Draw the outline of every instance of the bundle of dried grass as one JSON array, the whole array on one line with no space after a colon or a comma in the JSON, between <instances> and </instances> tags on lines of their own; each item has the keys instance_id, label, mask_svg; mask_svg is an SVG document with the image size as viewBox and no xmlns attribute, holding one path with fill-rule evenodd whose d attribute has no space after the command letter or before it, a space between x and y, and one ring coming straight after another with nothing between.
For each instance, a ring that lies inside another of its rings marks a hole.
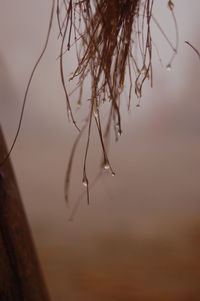
<instances>
[{"instance_id":1,"label":"bundle of dried grass","mask_svg":"<svg viewBox=\"0 0 200 301\"><path fill-rule=\"evenodd\" d=\"M102 166L106 169L110 170L112 175L114 174L106 152L104 140L108 133L112 123L114 127L116 138L122 133L120 111L120 96L123 91L126 77L128 78L128 88L129 90L128 109L134 94L138 99L138 107L141 98L143 85L146 79L150 80L150 84L152 87L152 48L151 27L152 11L154 0L92 0L82 0L78 1L68 0L57 1L57 16L59 27L61 40L60 57L60 70L61 78L66 97L68 113L76 127L79 129L76 122L72 111L69 97L67 93L63 69L64 59L64 53L68 50L75 44L77 57L77 67L70 79L78 78L78 84L76 88L80 89L77 105L81 106L85 78L90 75L91 81L90 110L87 120L88 126L88 136L85 153L83 173L83 185L87 187L87 197L89 202L89 183L86 170L87 156L90 139L91 127L92 118L95 120L103 151L103 161ZM110 105L110 112L106 129L104 133L102 132L101 117L101 112L102 104L107 100ZM68 199L68 194L72 162L74 154L76 148L74 146L71 156L67 172L66 183L66 199ZM168 6L175 20L173 12L174 5L172 1L168 1ZM174 55L177 51L177 47L172 46L173 54L170 64L174 57ZM82 133L82 130L75 143L76 146Z\"/></svg>"},{"instance_id":2,"label":"bundle of dried grass","mask_svg":"<svg viewBox=\"0 0 200 301\"><path fill-rule=\"evenodd\" d=\"M15 137L9 151L5 157L0 163L0 168L10 156L20 131L25 106L29 88L37 67L46 50L52 26L55 4L56 6L57 18L61 43L59 59L60 61L60 74L62 83L66 98L67 108L68 115L79 132L78 136L72 149L66 176L65 191L66 200L68 200L69 186L73 159L79 140L84 130L88 125L88 134L85 152L83 172L83 185L87 187L87 198L89 203L89 183L87 175L87 158L91 132L91 123L94 118L102 146L103 156L102 168L109 170L114 175L106 150L105 141L110 131L111 125L113 125L116 139L122 134L120 110L120 97L124 89L126 79L126 89L128 89L128 110L130 107L131 99L136 95L138 102L137 106L139 106L143 86L145 81L149 80L152 87L152 50L151 21L153 20L174 52L168 65L170 67L178 48L178 34L175 16L173 11L174 5L172 1L168 0L168 7L171 12L175 24L176 34L176 45L174 47L152 13L154 0L52 0L52 7L47 36L41 53L34 66L29 79L25 93L18 127ZM81 106L83 100L82 98L85 80L89 76L91 81L90 109L84 125L82 129L77 125L72 108L64 74L65 52L73 46L75 47L77 58L77 66L70 79L78 78L78 83L75 90L79 89L79 94L77 105ZM104 133L102 128L101 117L102 105L105 101L110 104L110 111Z\"/></svg>"}]
</instances>

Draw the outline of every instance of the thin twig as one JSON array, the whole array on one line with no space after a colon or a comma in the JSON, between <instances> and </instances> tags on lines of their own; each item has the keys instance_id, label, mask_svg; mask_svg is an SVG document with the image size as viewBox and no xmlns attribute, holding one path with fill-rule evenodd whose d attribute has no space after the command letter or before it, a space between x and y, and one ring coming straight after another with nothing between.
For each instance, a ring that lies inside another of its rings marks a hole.
<instances>
[{"instance_id":1,"label":"thin twig","mask_svg":"<svg viewBox=\"0 0 200 301\"><path fill-rule=\"evenodd\" d=\"M190 42L186 41L184 42L187 44L195 51L199 58L200 60L200 53Z\"/></svg>"}]
</instances>

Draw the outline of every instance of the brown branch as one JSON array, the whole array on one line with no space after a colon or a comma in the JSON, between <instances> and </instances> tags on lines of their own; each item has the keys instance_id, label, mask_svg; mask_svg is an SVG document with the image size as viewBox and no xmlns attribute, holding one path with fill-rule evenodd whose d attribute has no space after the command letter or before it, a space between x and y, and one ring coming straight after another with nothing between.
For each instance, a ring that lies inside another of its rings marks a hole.
<instances>
[{"instance_id":1,"label":"brown branch","mask_svg":"<svg viewBox=\"0 0 200 301\"><path fill-rule=\"evenodd\" d=\"M36 253L22 203L9 158L1 168L0 166L0 300L5 301L49 301L49 299L43 279ZM0 127L0 156L2 157L7 153L7 149L5 143L3 135Z\"/></svg>"}]
</instances>

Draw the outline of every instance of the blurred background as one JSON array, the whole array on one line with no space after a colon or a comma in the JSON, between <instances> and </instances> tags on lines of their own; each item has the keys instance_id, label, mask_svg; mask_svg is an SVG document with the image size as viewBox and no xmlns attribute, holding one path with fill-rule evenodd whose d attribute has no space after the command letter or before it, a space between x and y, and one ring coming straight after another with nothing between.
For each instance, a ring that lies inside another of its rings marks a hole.
<instances>
[{"instance_id":1,"label":"blurred background","mask_svg":"<svg viewBox=\"0 0 200 301\"><path fill-rule=\"evenodd\" d=\"M152 90L146 83L140 108L136 107L137 100L133 99L130 112L127 112L127 99L123 97L122 114L123 134L117 143L112 135L109 151L109 158L117 176L113 177L105 173L96 183L91 190L91 202L88 207L85 195L81 200L72 221L68 221L75 207L77 198L84 192L81 181L86 137L82 138L76 153L72 174L69 206L64 199L64 182L67 164L72 146L78 132L68 120L66 112L66 105L59 74L59 64L56 59L59 53L58 28L55 17L49 45L45 55L37 70L29 92L22 128L12 155L12 160L21 194L47 284L52 300L91 301L134 300L143 301L170 300L193 301L200 300L200 264L199 260L200 244L200 92L199 84L200 76L199 59L192 49L185 44L185 40L189 41L200 50L199 21L200 1L175 0L174 4L179 31L179 49L170 72L165 69L171 54L171 50L162 35L154 25L152 29L153 40L159 49L163 61L161 65L155 51L153 59L154 73L154 86ZM30 73L43 45L48 25L52 1L22 0L20 1L0 1L0 122L9 147L12 143L18 123L24 93ZM167 7L167 1L155 1L154 15L172 42L175 38L175 31L171 16ZM101 157L98 134L93 130L88 165L88 175L90 180L94 179L98 171ZM75 66L73 50L65 56L66 79ZM81 123L84 114L77 114L76 119ZM90 86L83 96L88 98ZM72 96L72 103L78 100Z\"/></svg>"}]
</instances>

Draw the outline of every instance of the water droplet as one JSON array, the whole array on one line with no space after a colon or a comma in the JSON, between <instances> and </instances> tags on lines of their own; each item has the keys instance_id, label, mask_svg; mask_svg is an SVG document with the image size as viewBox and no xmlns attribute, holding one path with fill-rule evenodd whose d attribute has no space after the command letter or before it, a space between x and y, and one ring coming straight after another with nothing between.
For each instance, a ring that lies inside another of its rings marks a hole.
<instances>
[{"instance_id":1,"label":"water droplet","mask_svg":"<svg viewBox=\"0 0 200 301\"><path fill-rule=\"evenodd\" d=\"M171 63L167 64L167 65L166 67L167 71L171 71L171 64L169 64Z\"/></svg>"},{"instance_id":2,"label":"water droplet","mask_svg":"<svg viewBox=\"0 0 200 301\"><path fill-rule=\"evenodd\" d=\"M115 172L112 172L111 176L112 174L113 178L115 176Z\"/></svg>"},{"instance_id":3,"label":"water droplet","mask_svg":"<svg viewBox=\"0 0 200 301\"><path fill-rule=\"evenodd\" d=\"M72 116L72 112L70 108L67 108L68 119L69 118Z\"/></svg>"},{"instance_id":4,"label":"water droplet","mask_svg":"<svg viewBox=\"0 0 200 301\"><path fill-rule=\"evenodd\" d=\"M106 160L104 163L104 170L109 170L110 169L110 165L108 161Z\"/></svg>"},{"instance_id":5,"label":"water droplet","mask_svg":"<svg viewBox=\"0 0 200 301\"><path fill-rule=\"evenodd\" d=\"M122 134L122 130L120 128L118 131L118 136L121 136Z\"/></svg>"},{"instance_id":6,"label":"water droplet","mask_svg":"<svg viewBox=\"0 0 200 301\"><path fill-rule=\"evenodd\" d=\"M86 177L84 175L82 182L83 186L86 187L88 186L88 181Z\"/></svg>"}]
</instances>

